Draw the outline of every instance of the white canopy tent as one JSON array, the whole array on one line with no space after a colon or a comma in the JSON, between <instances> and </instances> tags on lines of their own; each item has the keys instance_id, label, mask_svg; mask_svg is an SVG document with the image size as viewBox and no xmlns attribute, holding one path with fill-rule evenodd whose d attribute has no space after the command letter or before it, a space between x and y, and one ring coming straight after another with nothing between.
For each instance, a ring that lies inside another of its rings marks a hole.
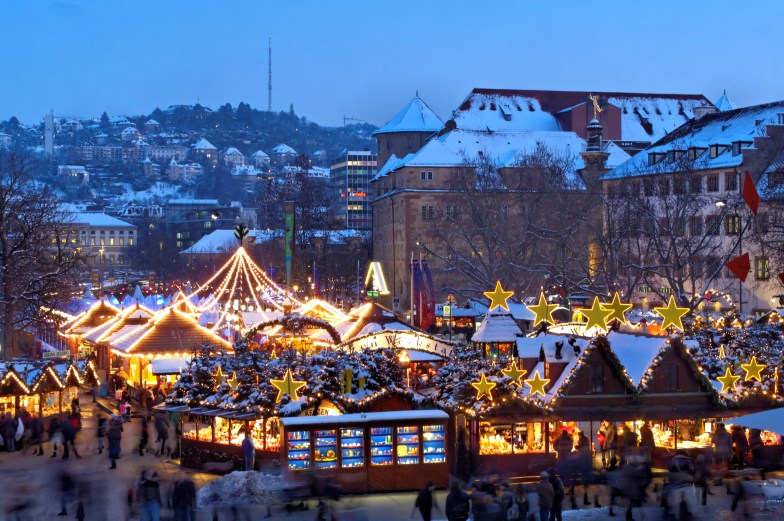
<instances>
[{"instance_id":1,"label":"white canopy tent","mask_svg":"<svg viewBox=\"0 0 784 521\"><path fill-rule=\"evenodd\" d=\"M784 408L779 408L742 416L727 420L728 423L737 424L750 428L754 428L768 431L784 435Z\"/></svg>"}]
</instances>

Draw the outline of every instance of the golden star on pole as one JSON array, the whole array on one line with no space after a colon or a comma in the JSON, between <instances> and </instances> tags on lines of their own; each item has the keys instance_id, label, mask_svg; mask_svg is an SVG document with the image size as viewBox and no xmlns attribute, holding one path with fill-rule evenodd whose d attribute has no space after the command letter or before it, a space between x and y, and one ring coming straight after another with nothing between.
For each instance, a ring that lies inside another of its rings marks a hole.
<instances>
[{"instance_id":1,"label":"golden star on pole","mask_svg":"<svg viewBox=\"0 0 784 521\"><path fill-rule=\"evenodd\" d=\"M756 380L761 382L761 371L768 366L757 363L756 356L752 356L751 361L747 364L741 364L741 367L746 373L744 381L748 381L756 378Z\"/></svg>"},{"instance_id":2,"label":"golden star on pole","mask_svg":"<svg viewBox=\"0 0 784 521\"><path fill-rule=\"evenodd\" d=\"M734 375L731 371L729 366L727 366L724 375L720 377L717 377L717 381L718 381L722 384L722 388L720 392L723 393L729 390L734 390L736 382L740 379L740 376Z\"/></svg>"},{"instance_id":3,"label":"golden star on pole","mask_svg":"<svg viewBox=\"0 0 784 521\"><path fill-rule=\"evenodd\" d=\"M607 331L607 324L608 318L612 311L605 308L601 303L597 297L595 297L592 307L589 309L582 309L581 312L587 319L585 327L586 332L593 327L595 327L605 332Z\"/></svg>"},{"instance_id":4,"label":"golden star on pole","mask_svg":"<svg viewBox=\"0 0 784 521\"><path fill-rule=\"evenodd\" d=\"M492 311L499 306L509 312L507 301L514 293L513 291L504 291L499 280L497 282L494 291L482 293L491 300L488 312Z\"/></svg>"},{"instance_id":5,"label":"golden star on pole","mask_svg":"<svg viewBox=\"0 0 784 521\"><path fill-rule=\"evenodd\" d=\"M239 385L239 381L236 377L236 372L233 372L230 378L226 380L226 382L232 389L236 389Z\"/></svg>"},{"instance_id":6,"label":"golden star on pole","mask_svg":"<svg viewBox=\"0 0 784 521\"><path fill-rule=\"evenodd\" d=\"M664 330L671 325L677 329L683 331L683 327L681 318L689 312L689 308L678 308L673 295L671 295L667 307L658 307L654 308L654 311L658 312L663 318L661 329Z\"/></svg>"},{"instance_id":7,"label":"golden star on pole","mask_svg":"<svg viewBox=\"0 0 784 521\"><path fill-rule=\"evenodd\" d=\"M616 292L611 303L607 304L602 304L603 308L611 312L606 320L608 324L614 320L618 320L620 324L626 324L627 322L625 315L625 312L632 308L634 304L628 303L622 303L617 292Z\"/></svg>"},{"instance_id":8,"label":"golden star on pole","mask_svg":"<svg viewBox=\"0 0 784 521\"><path fill-rule=\"evenodd\" d=\"M280 402L284 394L288 394L294 401L299 400L297 391L306 385L306 381L298 381L294 380L290 369L287 370L283 380L277 380L271 379L270 382L274 387L278 389L278 394L276 399L276 403Z\"/></svg>"},{"instance_id":9,"label":"golden star on pole","mask_svg":"<svg viewBox=\"0 0 784 521\"><path fill-rule=\"evenodd\" d=\"M520 385L520 379L528 372L523 369L519 369L516 364L516 360L512 358L512 362L509 368L502 370L502 374L512 379L512 381Z\"/></svg>"},{"instance_id":10,"label":"golden star on pole","mask_svg":"<svg viewBox=\"0 0 784 521\"><path fill-rule=\"evenodd\" d=\"M525 380L525 383L530 386L530 391L529 396L533 396L538 393L544 396L546 393L544 388L550 381L550 379L545 379L540 377L538 369L535 373L534 378Z\"/></svg>"},{"instance_id":11,"label":"golden star on pole","mask_svg":"<svg viewBox=\"0 0 784 521\"><path fill-rule=\"evenodd\" d=\"M471 385L476 389L477 393L476 399L479 400L485 395L492 401L492 397L491 392L493 388L497 385L495 382L491 382L486 379L486 375L483 373L479 382L472 382Z\"/></svg>"},{"instance_id":12,"label":"golden star on pole","mask_svg":"<svg viewBox=\"0 0 784 521\"><path fill-rule=\"evenodd\" d=\"M534 306L526 306L531 312L535 313L535 319L533 325L534 327L542 322L546 322L550 324L556 324L551 313L559 306L556 304L548 304L543 293L540 293L540 298L538 303Z\"/></svg>"}]
</instances>

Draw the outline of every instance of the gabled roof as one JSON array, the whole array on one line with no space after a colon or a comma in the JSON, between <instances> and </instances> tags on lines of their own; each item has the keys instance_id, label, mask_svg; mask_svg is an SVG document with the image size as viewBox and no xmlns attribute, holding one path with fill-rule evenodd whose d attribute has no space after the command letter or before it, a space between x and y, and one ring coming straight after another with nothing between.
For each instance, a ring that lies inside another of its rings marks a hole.
<instances>
[{"instance_id":1,"label":"gabled roof","mask_svg":"<svg viewBox=\"0 0 784 521\"><path fill-rule=\"evenodd\" d=\"M95 302L92 306L82 313L78 315L71 321L63 325L61 329L62 333L66 335L80 335L87 332L111 319L121 311L119 309L104 299L102 299Z\"/></svg>"},{"instance_id":2,"label":"gabled roof","mask_svg":"<svg viewBox=\"0 0 784 521\"><path fill-rule=\"evenodd\" d=\"M232 345L214 332L201 326L195 319L173 308L168 308L158 313L145 324L124 337L113 339L110 343L110 349L117 352L130 355L163 355L175 353L190 353L203 344L208 343L232 351Z\"/></svg>"},{"instance_id":3,"label":"gabled roof","mask_svg":"<svg viewBox=\"0 0 784 521\"><path fill-rule=\"evenodd\" d=\"M253 158L269 158L269 155L264 152L261 150L256 150L252 155Z\"/></svg>"},{"instance_id":4,"label":"gabled roof","mask_svg":"<svg viewBox=\"0 0 784 521\"><path fill-rule=\"evenodd\" d=\"M516 342L518 335L522 335L522 331L514 320L511 314L502 312L497 310L486 315L471 338L471 341L475 343L481 343L504 342L502 343Z\"/></svg>"},{"instance_id":5,"label":"gabled roof","mask_svg":"<svg viewBox=\"0 0 784 521\"><path fill-rule=\"evenodd\" d=\"M217 150L215 146L210 143L209 141L204 138L201 138L198 142L193 145L193 148L196 149L213 150Z\"/></svg>"},{"instance_id":6,"label":"gabled roof","mask_svg":"<svg viewBox=\"0 0 784 521\"><path fill-rule=\"evenodd\" d=\"M276 154L297 154L296 150L295 150L291 147L285 144L279 144L272 149L272 152Z\"/></svg>"},{"instance_id":7,"label":"gabled roof","mask_svg":"<svg viewBox=\"0 0 784 521\"><path fill-rule=\"evenodd\" d=\"M117 332L122 328L128 325L137 325L144 324L155 315L154 311L141 304L138 304L125 308L111 319L87 332L82 336L82 340L94 345L104 340Z\"/></svg>"},{"instance_id":8,"label":"gabled roof","mask_svg":"<svg viewBox=\"0 0 784 521\"><path fill-rule=\"evenodd\" d=\"M646 175L675 172L684 168L684 157L673 161L663 155L672 150L685 152L690 148L697 148L703 151L691 164L691 168L702 170L733 167L742 165L743 153L733 155L731 144L738 142L749 148L753 147L753 139L764 135L766 125L778 123L778 114L784 113L784 100L717 113L708 114L697 120L691 120L655 143L643 152L636 155L603 176L603 180L616 179ZM707 151L711 145L720 145L724 147L716 157L711 158ZM649 164L649 156L660 152L664 158L654 164Z\"/></svg>"},{"instance_id":9,"label":"gabled roof","mask_svg":"<svg viewBox=\"0 0 784 521\"><path fill-rule=\"evenodd\" d=\"M417 96L412 99L398 114L373 134L374 136L388 133L411 132L428 132L435 133L442 129L444 125L440 118L432 111L422 99Z\"/></svg>"},{"instance_id":10,"label":"gabled roof","mask_svg":"<svg viewBox=\"0 0 784 521\"><path fill-rule=\"evenodd\" d=\"M229 147L224 153L225 156L233 154L237 154L243 157L245 156L235 147Z\"/></svg>"}]
</instances>

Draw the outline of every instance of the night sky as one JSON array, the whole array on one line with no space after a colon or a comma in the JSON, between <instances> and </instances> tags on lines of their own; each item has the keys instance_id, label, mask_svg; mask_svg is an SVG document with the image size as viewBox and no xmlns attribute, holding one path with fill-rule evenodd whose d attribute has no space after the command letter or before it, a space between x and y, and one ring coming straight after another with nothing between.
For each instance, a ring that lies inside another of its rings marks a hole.
<instances>
[{"instance_id":1,"label":"night sky","mask_svg":"<svg viewBox=\"0 0 784 521\"><path fill-rule=\"evenodd\" d=\"M341 125L344 114L381 126L417 92L445 120L473 87L491 88L700 93L715 101L725 89L738 106L784 99L784 76L781 72L784 2L676 1L635 2L533 1L250 1L48 1L0 2L0 71L0 121L16 115L23 123L38 123L50 109L60 116L136 115L174 104L201 104L214 108L226 102L246 102L263 110L267 105L267 37L273 37L273 110L288 110L293 103L296 113L322 125Z\"/></svg>"}]
</instances>

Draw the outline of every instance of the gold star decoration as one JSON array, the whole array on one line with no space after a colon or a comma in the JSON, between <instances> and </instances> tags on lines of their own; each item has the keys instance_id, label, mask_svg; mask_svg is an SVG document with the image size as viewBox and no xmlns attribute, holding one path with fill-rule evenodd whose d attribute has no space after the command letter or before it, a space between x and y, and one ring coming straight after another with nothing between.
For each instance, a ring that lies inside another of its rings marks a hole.
<instances>
[{"instance_id":1,"label":"gold star decoration","mask_svg":"<svg viewBox=\"0 0 784 521\"><path fill-rule=\"evenodd\" d=\"M689 308L678 308L673 295L671 295L667 307L657 307L653 309L663 317L661 328L663 331L670 325L679 330L683 331L683 327L681 318L689 312Z\"/></svg>"},{"instance_id":2,"label":"gold star decoration","mask_svg":"<svg viewBox=\"0 0 784 521\"><path fill-rule=\"evenodd\" d=\"M277 380L271 379L270 382L274 387L278 389L278 394L276 399L276 403L280 402L284 394L288 394L294 402L299 399L297 392L298 390L306 385L306 381L298 381L294 380L290 369L287 369L285 376L282 380Z\"/></svg>"},{"instance_id":3,"label":"gold star decoration","mask_svg":"<svg viewBox=\"0 0 784 521\"><path fill-rule=\"evenodd\" d=\"M540 377L538 369L535 373L534 378L525 380L525 383L530 386L530 391L529 395L533 396L538 393L544 396L546 393L544 388L550 381L550 379L545 379Z\"/></svg>"},{"instance_id":4,"label":"gold star decoration","mask_svg":"<svg viewBox=\"0 0 784 521\"><path fill-rule=\"evenodd\" d=\"M230 378L226 380L226 383L233 389L237 389L238 385L239 387L239 382L237 378L236 377L236 372L233 372Z\"/></svg>"},{"instance_id":5,"label":"gold star decoration","mask_svg":"<svg viewBox=\"0 0 784 521\"><path fill-rule=\"evenodd\" d=\"M611 303L607 304L602 304L602 307L606 310L610 311L610 314L606 320L608 324L614 320L618 320L620 324L626 324L627 321L624 313L634 306L630 303L622 303L617 292L616 292Z\"/></svg>"},{"instance_id":6,"label":"gold star decoration","mask_svg":"<svg viewBox=\"0 0 784 521\"><path fill-rule=\"evenodd\" d=\"M723 393L729 390L734 390L736 382L740 379L740 376L734 375L731 371L729 366L727 366L724 375L720 377L717 377L717 381L718 381L722 384L722 388L720 392Z\"/></svg>"},{"instance_id":7,"label":"gold star decoration","mask_svg":"<svg viewBox=\"0 0 784 521\"><path fill-rule=\"evenodd\" d=\"M607 324L608 318L612 311L605 308L600 302L598 297L595 297L592 307L589 309L581 309L582 313L587 319L585 327L586 332L593 327L595 327L605 332L607 331Z\"/></svg>"},{"instance_id":8,"label":"gold star decoration","mask_svg":"<svg viewBox=\"0 0 784 521\"><path fill-rule=\"evenodd\" d=\"M555 304L548 304L543 293L540 293L540 298L538 303L534 306L526 306L531 312L535 313L535 319L533 325L534 327L543 321L553 325L555 322L552 315L552 311L556 309L559 305Z\"/></svg>"},{"instance_id":9,"label":"gold star decoration","mask_svg":"<svg viewBox=\"0 0 784 521\"><path fill-rule=\"evenodd\" d=\"M472 382L471 385L476 389L477 393L476 399L478 400L486 395L492 402L492 396L491 392L493 388L497 385L495 382L491 382L486 379L486 375L483 373L479 382Z\"/></svg>"},{"instance_id":10,"label":"gold star decoration","mask_svg":"<svg viewBox=\"0 0 784 521\"><path fill-rule=\"evenodd\" d=\"M499 280L497 281L494 292L489 291L482 293L491 300L488 312L492 311L498 307L502 308L507 311L509 311L507 300L515 293L512 291L504 291Z\"/></svg>"},{"instance_id":11,"label":"gold star decoration","mask_svg":"<svg viewBox=\"0 0 784 521\"><path fill-rule=\"evenodd\" d=\"M221 366L218 366L217 372L213 375L217 384L221 385L226 377L223 373L222 370Z\"/></svg>"},{"instance_id":12,"label":"gold star decoration","mask_svg":"<svg viewBox=\"0 0 784 521\"><path fill-rule=\"evenodd\" d=\"M756 356L752 356L751 361L747 364L741 364L741 368L746 372L745 376L744 381L748 381L756 378L756 380L761 382L761 371L768 366L757 363Z\"/></svg>"},{"instance_id":13,"label":"gold star decoration","mask_svg":"<svg viewBox=\"0 0 784 521\"><path fill-rule=\"evenodd\" d=\"M509 368L501 371L503 375L508 377L512 379L512 381L520 385L520 380L527 372L526 370L517 368L516 359L512 359L512 362Z\"/></svg>"}]
</instances>

